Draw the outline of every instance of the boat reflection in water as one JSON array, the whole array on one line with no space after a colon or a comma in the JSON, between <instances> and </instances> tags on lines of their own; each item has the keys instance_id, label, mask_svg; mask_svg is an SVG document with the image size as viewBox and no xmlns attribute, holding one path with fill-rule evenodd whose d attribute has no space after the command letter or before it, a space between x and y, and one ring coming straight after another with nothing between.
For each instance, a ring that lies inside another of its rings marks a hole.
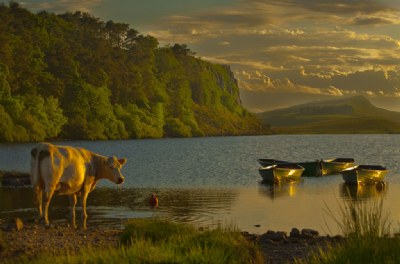
<instances>
[{"instance_id":1,"label":"boat reflection in water","mask_svg":"<svg viewBox=\"0 0 400 264\"><path fill-rule=\"evenodd\" d=\"M387 187L386 183L382 182L378 182L375 184L363 184L365 185L359 184L352 184L344 183L340 185L340 196L345 199L350 199L356 201L358 201L373 198L381 197L385 195L387 191Z\"/></svg>"},{"instance_id":2,"label":"boat reflection in water","mask_svg":"<svg viewBox=\"0 0 400 264\"><path fill-rule=\"evenodd\" d=\"M259 193L264 196L268 196L269 198L273 199L281 197L295 197L297 188L299 183L301 182L289 182L274 184L269 183L262 181L259 185Z\"/></svg>"}]
</instances>

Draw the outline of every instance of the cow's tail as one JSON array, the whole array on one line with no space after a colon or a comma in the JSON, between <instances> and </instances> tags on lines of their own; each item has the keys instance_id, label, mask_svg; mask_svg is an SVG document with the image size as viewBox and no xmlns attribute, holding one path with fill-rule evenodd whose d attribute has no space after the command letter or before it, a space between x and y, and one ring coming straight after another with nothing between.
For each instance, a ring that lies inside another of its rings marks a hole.
<instances>
[{"instance_id":1,"label":"cow's tail","mask_svg":"<svg viewBox=\"0 0 400 264\"><path fill-rule=\"evenodd\" d=\"M39 143L36 147L31 150L31 182L32 186L39 184L43 181L40 169L40 165L43 158L50 155L49 148L49 144L45 143Z\"/></svg>"},{"instance_id":2,"label":"cow's tail","mask_svg":"<svg viewBox=\"0 0 400 264\"><path fill-rule=\"evenodd\" d=\"M40 150L38 146L31 150L31 173L30 172L31 184L32 186L36 186L36 185L39 181L40 173L39 169L40 165L39 154Z\"/></svg>"}]
</instances>

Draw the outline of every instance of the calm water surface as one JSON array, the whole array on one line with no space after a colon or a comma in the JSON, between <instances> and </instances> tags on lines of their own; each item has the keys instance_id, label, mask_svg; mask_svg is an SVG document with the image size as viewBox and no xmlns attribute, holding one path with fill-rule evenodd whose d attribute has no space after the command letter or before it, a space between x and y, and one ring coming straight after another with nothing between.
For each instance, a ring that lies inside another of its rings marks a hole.
<instances>
[{"instance_id":1,"label":"calm water surface","mask_svg":"<svg viewBox=\"0 0 400 264\"><path fill-rule=\"evenodd\" d=\"M340 205L350 199L359 202L377 201L381 198L395 228L399 229L400 208L400 135L281 135L275 136L225 137L180 139L139 140L117 141L88 141L54 142L58 144L80 146L104 155L126 157L128 161L122 170L127 180L121 188L117 188L111 183L103 181L95 191L88 196L88 224L112 224L121 226L127 218L144 218L157 216L198 226L211 227L218 225L235 225L242 230L257 233L262 233L269 229L289 231L292 227L317 229L323 233L340 233L335 223L326 213L327 209L337 212ZM304 178L300 183L271 186L260 184L257 159L262 157L294 161L304 161L342 157L354 157L357 164L377 164L386 166L390 171L386 178L386 188L382 189L373 186L351 187L344 185L340 175L325 176L318 178ZM30 218L34 213L30 188L14 189L0 188L0 219L15 216ZM32 144L0 144L0 170L29 171L29 155ZM52 202L49 219L65 223L67 211L67 197L56 197ZM147 203L148 195L156 191L160 201L159 208L151 209Z\"/></svg>"}]
</instances>

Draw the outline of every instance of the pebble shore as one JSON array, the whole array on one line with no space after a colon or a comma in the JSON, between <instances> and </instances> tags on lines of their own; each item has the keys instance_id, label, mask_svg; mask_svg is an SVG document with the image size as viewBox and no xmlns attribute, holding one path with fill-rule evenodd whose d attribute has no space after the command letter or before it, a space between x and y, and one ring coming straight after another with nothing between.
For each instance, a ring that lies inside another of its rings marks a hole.
<instances>
[{"instance_id":1,"label":"pebble shore","mask_svg":"<svg viewBox=\"0 0 400 264\"><path fill-rule=\"evenodd\" d=\"M0 226L5 247L0 249L0 264L4 260L12 260L22 256L34 257L42 253L71 254L79 252L83 247L118 247L119 243L119 238L122 230L100 227L93 227L89 226L87 230L74 230L67 225L53 225L46 227L40 224L29 222L25 223L19 218L6 221L0 219ZM320 236L318 231L310 229L301 229L293 228L289 234L282 231L268 231L261 235L251 234L247 232L242 232L242 235L251 241L259 244L266 257L266 263L270 264L291 263L296 259L301 259L306 260L311 253L318 248L326 245L343 241L343 237L339 236Z\"/></svg>"}]
</instances>

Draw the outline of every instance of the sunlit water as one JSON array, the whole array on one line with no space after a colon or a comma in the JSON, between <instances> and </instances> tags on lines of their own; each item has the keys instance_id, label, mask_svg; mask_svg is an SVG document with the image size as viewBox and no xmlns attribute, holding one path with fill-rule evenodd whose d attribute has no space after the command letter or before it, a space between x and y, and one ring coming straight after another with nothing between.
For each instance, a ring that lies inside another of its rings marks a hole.
<instances>
[{"instance_id":1,"label":"sunlit water","mask_svg":"<svg viewBox=\"0 0 400 264\"><path fill-rule=\"evenodd\" d=\"M117 188L111 183L103 181L88 198L88 225L112 224L121 227L126 219L137 218L161 217L204 227L214 227L220 225L233 225L242 230L261 234L268 229L290 231L291 227L316 229L323 233L335 234L340 232L334 220L326 212L330 210L339 217L338 211L343 202L351 199L358 202L373 202L383 198L385 211L389 214L394 227L399 229L400 211L400 135L280 135L274 136L229 137L115 141L77 141L56 143L83 147L98 153L126 157L128 161L122 170L126 180L122 188ZM354 157L357 164L376 164L385 166L390 170L386 177L386 188L381 189L374 186L350 187L344 185L341 175L336 175L313 178L304 178L299 183L276 186L263 185L258 170L257 158L272 158L293 161L308 161L322 158L327 159L336 157ZM34 213L31 190L27 188L18 189L0 188L0 218L19 216L25 218L33 217ZM33 144L0 144L0 170L29 171L30 150ZM56 197L51 205L50 219L54 221L65 222L68 202L66 197ZM148 197L153 192L157 193L160 203L158 208L149 208Z\"/></svg>"}]
</instances>

